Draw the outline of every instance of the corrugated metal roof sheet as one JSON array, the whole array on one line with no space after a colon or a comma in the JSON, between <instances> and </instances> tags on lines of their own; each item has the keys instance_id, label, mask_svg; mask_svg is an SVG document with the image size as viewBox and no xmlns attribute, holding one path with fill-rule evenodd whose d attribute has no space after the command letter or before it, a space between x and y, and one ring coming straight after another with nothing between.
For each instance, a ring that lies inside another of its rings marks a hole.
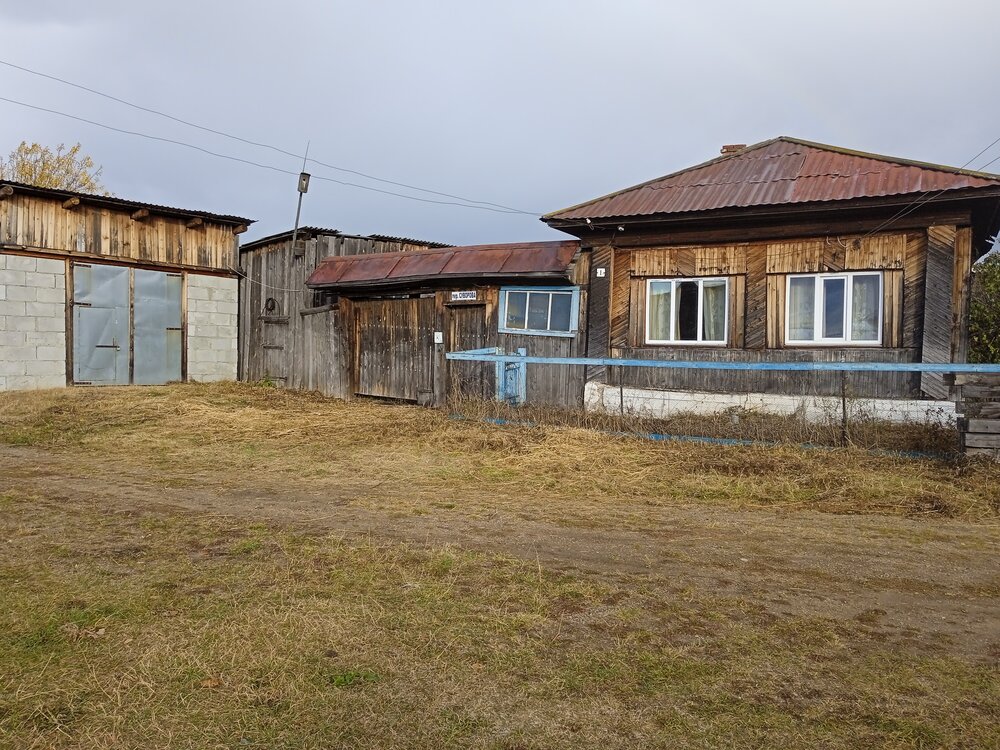
<instances>
[{"instance_id":1,"label":"corrugated metal roof sheet","mask_svg":"<svg viewBox=\"0 0 1000 750\"><path fill-rule=\"evenodd\" d=\"M1000 186L1000 176L844 149L787 137L779 137L645 183L547 215L542 219L548 221L617 218L693 212L720 209L859 199L973 188Z\"/></svg>"},{"instance_id":2,"label":"corrugated metal roof sheet","mask_svg":"<svg viewBox=\"0 0 1000 750\"><path fill-rule=\"evenodd\" d=\"M557 241L551 242L518 243L470 246L391 253L331 257L323 260L306 282L309 287L346 288L353 286L402 286L417 282L506 277L540 277L557 279L565 275L580 246L579 241Z\"/></svg>"},{"instance_id":3,"label":"corrugated metal roof sheet","mask_svg":"<svg viewBox=\"0 0 1000 750\"><path fill-rule=\"evenodd\" d=\"M125 208L138 209L144 208L161 214L188 217L198 217L221 223L239 225L248 225L253 224L254 220L233 215L226 215L198 210L180 208L148 203L108 196L57 189L40 187L8 180L0 180L0 185L10 185L16 190L47 195L64 200L68 198L79 198L84 201L98 205L107 205Z\"/></svg>"},{"instance_id":4,"label":"corrugated metal roof sheet","mask_svg":"<svg viewBox=\"0 0 1000 750\"><path fill-rule=\"evenodd\" d=\"M336 236L348 238L377 240L378 241L420 245L432 248L440 248L451 247L450 244L431 241L375 234L365 236L344 233L337 229L312 226L299 227L299 237L305 239L320 236ZM280 243L289 240L294 232L290 229L241 244L240 253L249 250L265 245Z\"/></svg>"}]
</instances>

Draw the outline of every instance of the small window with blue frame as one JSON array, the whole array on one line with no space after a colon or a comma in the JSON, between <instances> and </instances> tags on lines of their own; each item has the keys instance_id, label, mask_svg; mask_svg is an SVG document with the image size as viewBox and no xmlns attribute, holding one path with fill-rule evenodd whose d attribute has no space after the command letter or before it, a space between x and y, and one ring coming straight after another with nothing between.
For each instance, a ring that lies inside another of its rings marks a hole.
<instances>
[{"instance_id":1,"label":"small window with blue frame","mask_svg":"<svg viewBox=\"0 0 1000 750\"><path fill-rule=\"evenodd\" d=\"M499 332L503 333L560 336L573 336L578 329L579 303L579 289L575 287L507 287L500 289Z\"/></svg>"}]
</instances>

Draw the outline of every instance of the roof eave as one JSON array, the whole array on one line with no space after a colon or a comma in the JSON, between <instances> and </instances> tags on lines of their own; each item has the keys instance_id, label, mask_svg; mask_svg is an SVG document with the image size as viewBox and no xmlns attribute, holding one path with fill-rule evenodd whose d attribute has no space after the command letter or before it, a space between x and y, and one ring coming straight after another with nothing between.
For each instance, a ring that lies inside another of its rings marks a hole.
<instances>
[{"instance_id":1,"label":"roof eave","mask_svg":"<svg viewBox=\"0 0 1000 750\"><path fill-rule=\"evenodd\" d=\"M112 196L103 196L90 193L35 186L10 180L0 180L0 185L10 185L17 191L31 194L46 195L55 198L77 198L88 203L121 209L146 209L160 215L182 218L199 218L221 224L236 226L249 226L257 220L231 215L225 215L201 210L187 209L119 198Z\"/></svg>"},{"instance_id":2,"label":"roof eave","mask_svg":"<svg viewBox=\"0 0 1000 750\"><path fill-rule=\"evenodd\" d=\"M331 291L341 291L355 289L375 290L379 289L392 290L400 290L420 284L437 286L437 287L462 283L482 285L483 281L497 282L502 281L517 281L522 282L526 280L553 281L563 281L567 284L571 284L567 271L547 271L545 272L505 272L449 275L445 274L438 274L397 278L389 280L383 279L372 281L313 283L306 282L307 287L313 289L323 289Z\"/></svg>"},{"instance_id":3,"label":"roof eave","mask_svg":"<svg viewBox=\"0 0 1000 750\"><path fill-rule=\"evenodd\" d=\"M995 198L1000 198L1000 185L987 187L954 189L920 203L919 198L926 194L907 193L896 196L889 196L795 203L769 204L741 207L730 207L673 213L642 214L591 218L589 222L583 218L561 219L543 219L550 227L563 231L573 228L580 229L609 227L619 225L654 225L687 224L701 220L735 220L758 216L779 216L817 212L862 210L883 207L914 205L918 207L962 201Z\"/></svg>"}]
</instances>

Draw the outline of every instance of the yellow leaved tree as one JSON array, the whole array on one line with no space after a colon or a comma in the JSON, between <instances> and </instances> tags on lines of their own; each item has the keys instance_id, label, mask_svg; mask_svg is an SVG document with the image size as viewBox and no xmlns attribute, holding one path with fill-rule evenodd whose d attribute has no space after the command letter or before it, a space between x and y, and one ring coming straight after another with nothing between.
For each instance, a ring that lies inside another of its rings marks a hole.
<instances>
[{"instance_id":1,"label":"yellow leaved tree","mask_svg":"<svg viewBox=\"0 0 1000 750\"><path fill-rule=\"evenodd\" d=\"M41 144L22 141L18 147L10 153L6 159L0 159L0 179L42 187L94 194L111 195L99 180L103 169L96 165L91 157L81 153L81 143L68 148L60 143L54 150Z\"/></svg>"}]
</instances>

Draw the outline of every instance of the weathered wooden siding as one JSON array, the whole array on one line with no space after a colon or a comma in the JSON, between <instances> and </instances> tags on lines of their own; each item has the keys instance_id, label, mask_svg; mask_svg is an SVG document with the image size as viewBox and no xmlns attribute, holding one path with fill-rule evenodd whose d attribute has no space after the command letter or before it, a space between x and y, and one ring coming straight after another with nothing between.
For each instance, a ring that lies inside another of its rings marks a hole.
<instances>
[{"instance_id":1,"label":"weathered wooden siding","mask_svg":"<svg viewBox=\"0 0 1000 750\"><path fill-rule=\"evenodd\" d=\"M362 395L416 401L430 401L433 388L433 336L435 329L435 299L433 295L418 298L358 300L353 306L354 337L355 395Z\"/></svg>"},{"instance_id":2,"label":"weathered wooden siding","mask_svg":"<svg viewBox=\"0 0 1000 750\"><path fill-rule=\"evenodd\" d=\"M339 235L319 235L298 241L298 254L288 239L256 247L241 254L242 278L240 288L240 378L249 381L270 380L289 388L315 390L330 396L349 398L353 393L352 379L353 323L344 304L332 307L305 286L306 279L324 257L413 250L426 246L385 240ZM273 310L267 311L268 300L272 300Z\"/></svg>"},{"instance_id":3,"label":"weathered wooden siding","mask_svg":"<svg viewBox=\"0 0 1000 750\"><path fill-rule=\"evenodd\" d=\"M901 362L920 361L924 326L927 232L914 230L867 235L844 235L834 238L803 238L708 245L672 245L614 250L614 280L610 285L610 356L655 359L692 359L759 362L780 361L814 361ZM876 270L883 271L883 345L878 347L811 347L785 346L784 335L786 282L788 274ZM730 280L729 337L726 347L645 345L645 307L646 278L671 277L725 276ZM700 371L625 368L620 374L616 369L613 382L642 387L719 391L768 391L796 394L840 394L843 384L840 373L808 373ZM911 397L920 396L920 377L908 374L852 374L847 377L848 389L860 396ZM950 345L953 307L949 298L943 308L934 300L936 315L944 309L942 340ZM954 268L949 266L944 286L951 295ZM947 263L953 263L953 251L946 251ZM604 356L601 352L590 351L590 356Z\"/></svg>"},{"instance_id":4,"label":"weathered wooden siding","mask_svg":"<svg viewBox=\"0 0 1000 750\"><path fill-rule=\"evenodd\" d=\"M84 257L174 268L183 268L232 273L236 263L238 239L234 234L234 226L205 219L198 226L188 227L189 218L159 215L153 209L144 218L132 219L133 209L125 206L120 209L89 205L84 198L77 206L63 208L63 199L16 191L0 201L0 243L25 246L27 250L62 255L72 254Z\"/></svg>"}]
</instances>

